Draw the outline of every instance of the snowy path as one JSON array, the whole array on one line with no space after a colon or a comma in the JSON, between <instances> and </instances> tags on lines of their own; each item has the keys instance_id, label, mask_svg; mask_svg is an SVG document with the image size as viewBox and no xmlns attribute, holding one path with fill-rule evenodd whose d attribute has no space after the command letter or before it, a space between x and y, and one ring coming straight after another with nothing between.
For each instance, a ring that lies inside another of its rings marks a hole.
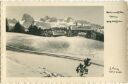
<instances>
[{"instance_id":1,"label":"snowy path","mask_svg":"<svg viewBox=\"0 0 128 84\"><path fill-rule=\"evenodd\" d=\"M40 52L28 50L22 49L17 48L13 46L7 46L8 51L9 50L12 50L16 52L16 51L19 52L23 52L32 54L43 55L55 57L69 59L71 60L84 61L84 59L76 57L69 56L65 55L63 55L52 53ZM93 63L91 59L91 64L103 67L105 66L101 64L94 62L97 60L93 60Z\"/></svg>"},{"instance_id":2,"label":"snowy path","mask_svg":"<svg viewBox=\"0 0 128 84\"><path fill-rule=\"evenodd\" d=\"M44 71L40 68L46 68L48 72L51 72L61 74L62 76L69 77L75 77L79 76L76 72L76 68L79 64L80 62L78 61L66 59L53 57L42 55L44 56L32 54L28 53L20 52L9 51L8 49L7 54L8 54L7 59L7 76L12 77L44 77L43 73L42 75L41 73ZM89 68L89 72L87 76L88 77L99 77L103 76L103 68L105 67L94 66L96 65L91 65L91 66L87 68Z\"/></svg>"}]
</instances>

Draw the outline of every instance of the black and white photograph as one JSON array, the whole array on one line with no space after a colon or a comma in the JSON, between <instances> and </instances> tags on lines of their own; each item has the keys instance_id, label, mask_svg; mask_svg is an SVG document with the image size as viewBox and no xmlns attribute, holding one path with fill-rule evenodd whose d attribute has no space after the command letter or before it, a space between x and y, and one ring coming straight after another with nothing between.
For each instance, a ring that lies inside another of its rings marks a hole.
<instances>
[{"instance_id":1,"label":"black and white photograph","mask_svg":"<svg viewBox=\"0 0 128 84\"><path fill-rule=\"evenodd\" d=\"M104 7L102 6L7 6L6 9L6 44L6 55L7 53L6 59L7 69L6 71L7 77L103 77L104 75Z\"/></svg>"}]
</instances>

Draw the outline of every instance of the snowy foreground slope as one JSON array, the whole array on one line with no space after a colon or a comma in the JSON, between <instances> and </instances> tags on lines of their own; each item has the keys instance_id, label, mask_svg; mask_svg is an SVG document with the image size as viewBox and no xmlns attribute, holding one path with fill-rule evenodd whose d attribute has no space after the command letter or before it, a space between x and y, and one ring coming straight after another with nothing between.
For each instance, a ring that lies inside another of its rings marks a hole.
<instances>
[{"instance_id":1,"label":"snowy foreground slope","mask_svg":"<svg viewBox=\"0 0 128 84\"><path fill-rule=\"evenodd\" d=\"M102 65L103 65L103 42L96 41L94 40L88 39L81 37L43 37L31 35L15 33L7 33L7 46L11 46L16 47L22 49L35 51L40 52L52 53L71 56L72 57L76 57L84 59L87 57L91 58L93 61ZM44 55L40 55L23 52L19 52L12 50L7 50L7 76L15 77L44 77L48 75L46 74L51 74L51 73L56 76L79 76L76 72L76 67L79 65L80 61L62 58L55 57ZM93 65L92 64L89 68L89 72L87 76L103 76L103 72L104 67Z\"/></svg>"}]
</instances>

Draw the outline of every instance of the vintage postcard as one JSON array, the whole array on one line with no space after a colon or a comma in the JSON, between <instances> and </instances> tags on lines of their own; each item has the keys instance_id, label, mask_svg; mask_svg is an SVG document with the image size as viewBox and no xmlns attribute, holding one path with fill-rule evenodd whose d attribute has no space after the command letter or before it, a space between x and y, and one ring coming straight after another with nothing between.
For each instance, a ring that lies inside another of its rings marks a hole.
<instances>
[{"instance_id":1,"label":"vintage postcard","mask_svg":"<svg viewBox=\"0 0 128 84\"><path fill-rule=\"evenodd\" d=\"M122 28L125 27L125 15L124 13L125 9L125 5L123 2L93 3L77 3L55 2L57 3L39 2L5 2L2 4L3 10L2 16L3 14L2 21L2 36L6 36L2 40L3 47L2 48L2 52L4 56L2 61L3 61L2 65L4 65L2 73L3 80L7 80L5 83L21 82L21 84L24 82L40 81L44 81L45 84L51 81L56 83L64 81L70 82L73 81L77 81L76 83L81 80L81 82L87 80L95 80L99 81L101 80L108 81L106 80L113 81L124 81L125 73L124 67L125 55L124 51L125 47L124 41L125 39L124 35L125 30ZM116 16L117 18L112 19ZM110 8L113 7L113 9Z\"/></svg>"},{"instance_id":2,"label":"vintage postcard","mask_svg":"<svg viewBox=\"0 0 128 84\"><path fill-rule=\"evenodd\" d=\"M7 54L7 76L14 77L14 76L23 77L29 76L40 77L76 77L82 76L80 77L87 76L85 77L92 76L103 76L104 56L103 51L104 53L104 41L103 43L104 37L104 7L102 6L84 6L86 7L81 6L75 7L77 6L60 6L62 7L54 6L41 6L37 7L33 6L25 7L27 6L17 6L15 7L11 6L7 6L6 10L7 12L6 21L6 28L7 40L6 44ZM97 12L97 14L94 13Z\"/></svg>"}]
</instances>

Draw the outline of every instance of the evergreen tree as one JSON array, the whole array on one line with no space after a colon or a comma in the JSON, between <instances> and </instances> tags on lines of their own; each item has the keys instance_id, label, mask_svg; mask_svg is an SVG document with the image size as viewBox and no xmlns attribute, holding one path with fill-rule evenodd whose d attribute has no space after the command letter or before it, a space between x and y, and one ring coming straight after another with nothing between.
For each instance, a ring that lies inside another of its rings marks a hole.
<instances>
[{"instance_id":1,"label":"evergreen tree","mask_svg":"<svg viewBox=\"0 0 128 84\"><path fill-rule=\"evenodd\" d=\"M9 30L9 26L7 18L6 20L6 30L8 33Z\"/></svg>"},{"instance_id":2,"label":"evergreen tree","mask_svg":"<svg viewBox=\"0 0 128 84\"><path fill-rule=\"evenodd\" d=\"M25 33L25 30L23 26L22 26L18 21L14 27L14 31L13 29L14 32Z\"/></svg>"},{"instance_id":3,"label":"evergreen tree","mask_svg":"<svg viewBox=\"0 0 128 84\"><path fill-rule=\"evenodd\" d=\"M28 33L30 34L37 35L41 35L41 32L42 30L36 26L32 26L32 25L27 29L29 30Z\"/></svg>"}]
</instances>

